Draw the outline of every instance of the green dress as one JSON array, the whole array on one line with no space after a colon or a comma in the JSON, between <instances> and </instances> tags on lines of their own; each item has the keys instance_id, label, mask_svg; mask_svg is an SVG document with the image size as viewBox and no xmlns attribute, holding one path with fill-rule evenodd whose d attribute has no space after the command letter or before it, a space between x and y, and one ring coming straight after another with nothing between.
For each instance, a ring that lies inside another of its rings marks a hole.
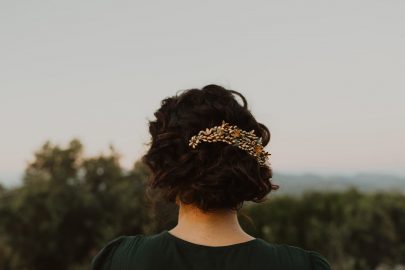
<instances>
[{"instance_id":1,"label":"green dress","mask_svg":"<svg viewBox=\"0 0 405 270\"><path fill-rule=\"evenodd\" d=\"M256 238L245 242L224 246L207 246L189 242L175 236L166 230L160 233L152 235L146 235L140 234L129 236L124 235L114 239L104 246L92 260L91 264L92 270L218 270L237 270L241 269L256 270L330 270L331 268L328 261L320 254L314 251L307 250L297 247L284 244L271 244L260 238Z\"/></svg>"}]
</instances>

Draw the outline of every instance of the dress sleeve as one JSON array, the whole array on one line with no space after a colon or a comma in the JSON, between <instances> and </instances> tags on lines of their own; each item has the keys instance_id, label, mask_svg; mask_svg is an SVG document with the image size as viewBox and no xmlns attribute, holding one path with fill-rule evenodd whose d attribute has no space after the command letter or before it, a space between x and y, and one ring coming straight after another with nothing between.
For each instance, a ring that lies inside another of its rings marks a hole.
<instances>
[{"instance_id":1,"label":"dress sleeve","mask_svg":"<svg viewBox=\"0 0 405 270\"><path fill-rule=\"evenodd\" d=\"M91 270L110 270L110 268L112 260L113 255L115 251L123 241L125 238L125 236L120 236L107 243L93 258L91 262Z\"/></svg>"},{"instance_id":2,"label":"dress sleeve","mask_svg":"<svg viewBox=\"0 0 405 270\"><path fill-rule=\"evenodd\" d=\"M331 268L330 264L326 258L319 253L315 251L308 251L312 267L312 270L331 270Z\"/></svg>"}]
</instances>

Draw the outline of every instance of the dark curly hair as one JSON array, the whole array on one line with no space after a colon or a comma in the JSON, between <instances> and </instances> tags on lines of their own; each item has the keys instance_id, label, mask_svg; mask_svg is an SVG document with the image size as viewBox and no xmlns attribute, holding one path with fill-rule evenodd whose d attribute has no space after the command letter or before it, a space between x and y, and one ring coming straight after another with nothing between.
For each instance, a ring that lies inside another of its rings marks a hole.
<instances>
[{"instance_id":1,"label":"dark curly hair","mask_svg":"<svg viewBox=\"0 0 405 270\"><path fill-rule=\"evenodd\" d=\"M154 114L157 120L149 121L149 129L151 136L150 147L147 152L141 159L151 170L148 191L159 190L159 196L168 201L175 202L177 198L186 204L193 204L205 212L212 210L223 209L239 210L245 201L261 202L266 200L266 195L272 190L276 190L279 186L271 184L272 170L268 165L260 166L256 159L243 150L223 142L207 143L201 143L195 150L188 146L190 138L201 130L221 124L222 120L248 131L254 129L257 136L262 138L263 147L267 145L270 139L270 132L266 126L256 121L249 109L245 97L240 93L234 90L229 90L219 85L211 84L199 89L193 89L183 90L181 94L163 99L160 107ZM237 102L234 95L239 96L244 104Z\"/></svg>"}]
</instances>

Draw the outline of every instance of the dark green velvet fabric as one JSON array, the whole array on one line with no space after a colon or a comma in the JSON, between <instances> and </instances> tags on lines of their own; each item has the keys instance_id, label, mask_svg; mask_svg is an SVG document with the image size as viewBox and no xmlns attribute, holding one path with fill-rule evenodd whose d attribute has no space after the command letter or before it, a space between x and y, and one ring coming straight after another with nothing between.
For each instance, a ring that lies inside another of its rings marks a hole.
<instances>
[{"instance_id":1,"label":"dark green velvet fabric","mask_svg":"<svg viewBox=\"0 0 405 270\"><path fill-rule=\"evenodd\" d=\"M210 270L299 270L329 270L331 269L327 259L317 252L303 249L298 247L282 244L272 244L260 238L241 243L225 246L218 247L195 244L179 238L165 230L160 233L152 235L145 235L121 236L113 240L104 246L93 259L91 263L92 270Z\"/></svg>"}]
</instances>

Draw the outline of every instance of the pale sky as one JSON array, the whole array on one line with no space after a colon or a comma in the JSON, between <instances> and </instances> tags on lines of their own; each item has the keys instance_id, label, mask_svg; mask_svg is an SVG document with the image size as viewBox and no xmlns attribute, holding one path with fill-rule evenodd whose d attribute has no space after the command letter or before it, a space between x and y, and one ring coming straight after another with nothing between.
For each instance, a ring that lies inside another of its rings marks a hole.
<instances>
[{"instance_id":1,"label":"pale sky","mask_svg":"<svg viewBox=\"0 0 405 270\"><path fill-rule=\"evenodd\" d=\"M270 129L272 136L271 142L265 149L271 153L271 163L275 172L308 172L328 174L338 173L379 172L405 176L405 1L378 0L298 1L283 0L275 1L86 1L0 1L0 178L6 183L23 170L35 151L48 139L64 146L74 137L82 140L87 156L107 151L110 142L123 154L122 163L127 169L145 150L143 144L148 141L147 120L152 118L162 99L184 89L202 87L207 84L214 83L239 91L246 96L253 114Z\"/></svg>"}]
</instances>

